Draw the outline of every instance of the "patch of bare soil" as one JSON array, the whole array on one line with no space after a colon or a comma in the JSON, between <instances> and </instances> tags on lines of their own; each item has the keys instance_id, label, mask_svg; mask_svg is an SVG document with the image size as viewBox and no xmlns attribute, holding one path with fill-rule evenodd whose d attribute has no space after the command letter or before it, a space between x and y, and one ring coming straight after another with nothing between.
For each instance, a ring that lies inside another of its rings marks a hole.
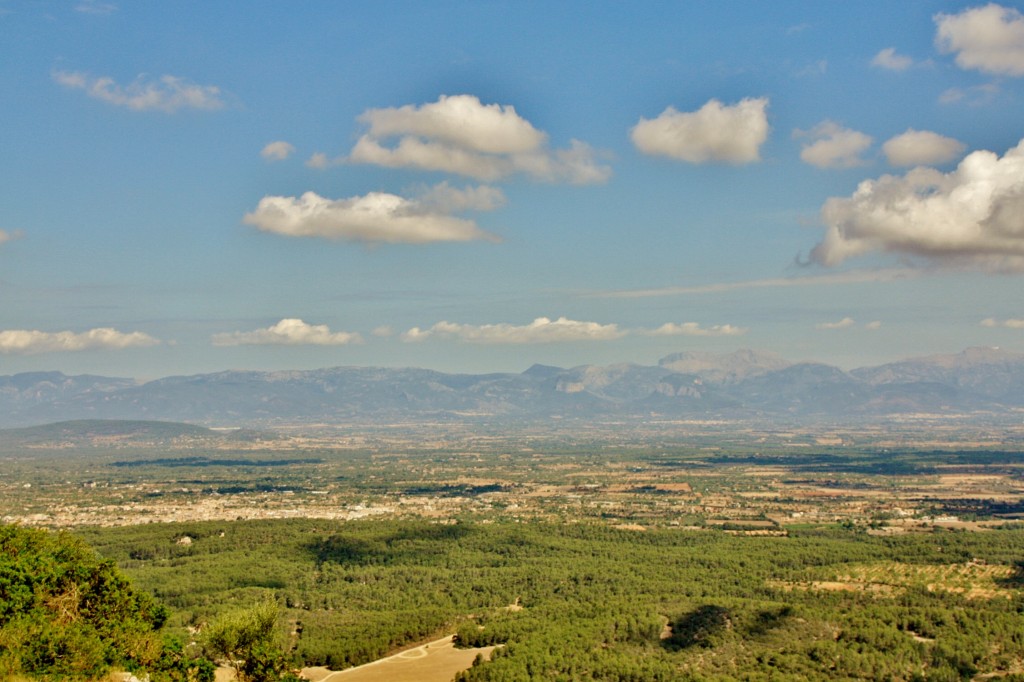
<instances>
[{"instance_id":1,"label":"patch of bare soil","mask_svg":"<svg viewBox=\"0 0 1024 682\"><path fill-rule=\"evenodd\" d=\"M495 647L460 649L454 647L452 635L361 666L337 672L322 668L309 668L301 670L301 676L313 682L449 682L457 673L470 667L478 654L482 655L485 659L489 658Z\"/></svg>"}]
</instances>

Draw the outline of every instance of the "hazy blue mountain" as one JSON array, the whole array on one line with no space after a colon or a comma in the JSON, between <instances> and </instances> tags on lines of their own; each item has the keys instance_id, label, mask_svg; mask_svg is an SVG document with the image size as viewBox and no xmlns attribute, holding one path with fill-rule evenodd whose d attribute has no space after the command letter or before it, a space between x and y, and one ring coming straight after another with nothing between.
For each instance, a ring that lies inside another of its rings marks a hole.
<instances>
[{"instance_id":1,"label":"hazy blue mountain","mask_svg":"<svg viewBox=\"0 0 1024 682\"><path fill-rule=\"evenodd\" d=\"M521 373L451 374L416 368L339 367L304 371L228 371L201 375L168 377L140 384L128 379L65 375L53 372L0 376L0 428L82 419L157 420L213 425L252 426L288 423L370 423L518 420L628 418L691 415L696 416L830 419L861 418L904 412L965 413L976 411L1007 414L1024 405L1024 354L973 348L957 354L931 356L849 371L818 363L790 363L776 355L748 350L725 354L679 353L665 357L655 366L631 364L586 365L570 368L535 365Z\"/></svg>"}]
</instances>

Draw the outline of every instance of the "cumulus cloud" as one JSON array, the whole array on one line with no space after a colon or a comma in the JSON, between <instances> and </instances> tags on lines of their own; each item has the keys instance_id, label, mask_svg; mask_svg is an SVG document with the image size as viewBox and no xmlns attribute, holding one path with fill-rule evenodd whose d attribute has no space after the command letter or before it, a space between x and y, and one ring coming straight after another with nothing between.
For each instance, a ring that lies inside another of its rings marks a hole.
<instances>
[{"instance_id":1,"label":"cumulus cloud","mask_svg":"<svg viewBox=\"0 0 1024 682\"><path fill-rule=\"evenodd\" d=\"M865 161L860 156L872 143L872 138L864 133L843 127L833 121L824 121L809 131L795 130L794 137L810 137L813 141L803 146L800 156L803 161L819 168L848 168L864 165Z\"/></svg>"},{"instance_id":2,"label":"cumulus cloud","mask_svg":"<svg viewBox=\"0 0 1024 682\"><path fill-rule=\"evenodd\" d=\"M882 321L872 321L865 324L865 329L870 330L879 330L882 326Z\"/></svg>"},{"instance_id":3,"label":"cumulus cloud","mask_svg":"<svg viewBox=\"0 0 1024 682\"><path fill-rule=\"evenodd\" d=\"M646 335L653 336L736 336L745 334L749 331L747 328L734 326L730 324L716 325L709 327L703 327L697 322L686 322L681 324L667 323L657 328L640 332Z\"/></svg>"},{"instance_id":4,"label":"cumulus cloud","mask_svg":"<svg viewBox=\"0 0 1024 682\"><path fill-rule=\"evenodd\" d=\"M890 165L897 166L910 166L940 164L948 162L961 155L966 147L962 142L933 132L909 129L904 133L892 138L883 144L883 151Z\"/></svg>"},{"instance_id":5,"label":"cumulus cloud","mask_svg":"<svg viewBox=\"0 0 1024 682\"><path fill-rule=\"evenodd\" d=\"M217 110L225 106L221 90L217 86L199 85L177 76L165 75L155 79L141 75L132 83L122 86L109 77L94 77L82 72L55 71L52 75L54 81L65 87L82 90L92 97L108 103L135 111L162 111L170 114L182 109Z\"/></svg>"},{"instance_id":6,"label":"cumulus cloud","mask_svg":"<svg viewBox=\"0 0 1024 682\"><path fill-rule=\"evenodd\" d=\"M935 43L939 50L945 53L955 53L956 64L964 69L978 70L986 73L1015 76L1024 76L1024 17L1019 10L991 3L983 7L971 8L957 14L938 14L934 18L937 28Z\"/></svg>"},{"instance_id":7,"label":"cumulus cloud","mask_svg":"<svg viewBox=\"0 0 1024 682\"><path fill-rule=\"evenodd\" d=\"M362 343L362 338L358 333L340 332L332 332L327 325L310 325L299 319L284 319L267 328L246 332L235 332L215 334L211 339L214 346L266 345L313 345L330 346Z\"/></svg>"},{"instance_id":8,"label":"cumulus cloud","mask_svg":"<svg viewBox=\"0 0 1024 682\"><path fill-rule=\"evenodd\" d=\"M489 202L491 207L497 205L500 192L486 188L459 190L445 186L437 192L453 203L462 202L462 206L439 206L437 198L409 199L394 194L379 192L343 199L329 199L308 191L300 197L268 196L261 199L255 211L244 215L243 222L264 231L292 237L314 237L370 243L403 243L418 244L446 241L464 241L496 238L481 229L471 220L450 215L449 211L480 210Z\"/></svg>"},{"instance_id":9,"label":"cumulus cloud","mask_svg":"<svg viewBox=\"0 0 1024 682\"><path fill-rule=\"evenodd\" d=\"M855 321L849 317L845 317L837 322L827 322L816 324L814 328L821 330L837 330L850 328L855 325Z\"/></svg>"},{"instance_id":10,"label":"cumulus cloud","mask_svg":"<svg viewBox=\"0 0 1024 682\"><path fill-rule=\"evenodd\" d=\"M275 141L267 144L260 153L263 158L269 161L274 161L285 160L295 151L295 147L291 144L285 141Z\"/></svg>"},{"instance_id":11,"label":"cumulus cloud","mask_svg":"<svg viewBox=\"0 0 1024 682\"><path fill-rule=\"evenodd\" d=\"M871 65L881 68L894 71L903 71L909 68L913 65L913 60L907 56L897 54L895 48L890 47L880 50L871 61Z\"/></svg>"},{"instance_id":12,"label":"cumulus cloud","mask_svg":"<svg viewBox=\"0 0 1024 682\"><path fill-rule=\"evenodd\" d=\"M837 265L848 258L875 251L890 252L921 257L939 265L976 268L989 271L1024 272L1024 144L1023 140L1001 157L990 151L976 151L965 157L955 171L945 174L929 167L918 167L901 176L885 175L876 180L864 180L850 198L829 198L820 213L826 226L825 238L811 251L811 259L824 265Z\"/></svg>"},{"instance_id":13,"label":"cumulus cloud","mask_svg":"<svg viewBox=\"0 0 1024 682\"><path fill-rule=\"evenodd\" d=\"M469 343L496 344L525 344L618 339L628 334L615 324L603 325L595 322L577 321L563 317L553 320L546 317L540 317L526 325L514 325L505 323L482 325L470 325L453 323L445 321L439 322L427 329L414 327L402 334L402 340L409 342L422 341L431 338L453 339Z\"/></svg>"},{"instance_id":14,"label":"cumulus cloud","mask_svg":"<svg viewBox=\"0 0 1024 682\"><path fill-rule=\"evenodd\" d=\"M638 150L646 154L666 156L678 160L696 164L708 162L722 162L734 164L747 164L760 160L760 147L767 139L769 128L766 111L769 102L767 98L747 98L732 106L724 105L717 99L712 99L695 112L681 112L670 106L655 119L641 119L630 131L631 140Z\"/></svg>"},{"instance_id":15,"label":"cumulus cloud","mask_svg":"<svg viewBox=\"0 0 1024 682\"><path fill-rule=\"evenodd\" d=\"M102 349L120 349L158 345L160 341L147 334L140 332L124 333L112 328L96 328L85 332L77 333L69 331L53 332L46 332L35 330L8 330L0 331L0 354L34 354Z\"/></svg>"},{"instance_id":16,"label":"cumulus cloud","mask_svg":"<svg viewBox=\"0 0 1024 682\"><path fill-rule=\"evenodd\" d=\"M369 109L357 119L369 128L358 140L347 158L350 162L371 164L393 168L411 168L452 173L486 181L493 181L520 172L541 181L589 184L606 182L612 170L597 161L598 154L583 142L574 139L568 149L553 150L549 148L546 134L521 117L512 105L484 104L473 95L441 96L437 102L391 108Z\"/></svg>"},{"instance_id":17,"label":"cumulus cloud","mask_svg":"<svg viewBox=\"0 0 1024 682\"><path fill-rule=\"evenodd\" d=\"M1024 329L1024 319L1013 319L997 320L994 318L987 318L981 321L980 325L985 327L994 328L998 327L1014 329Z\"/></svg>"}]
</instances>

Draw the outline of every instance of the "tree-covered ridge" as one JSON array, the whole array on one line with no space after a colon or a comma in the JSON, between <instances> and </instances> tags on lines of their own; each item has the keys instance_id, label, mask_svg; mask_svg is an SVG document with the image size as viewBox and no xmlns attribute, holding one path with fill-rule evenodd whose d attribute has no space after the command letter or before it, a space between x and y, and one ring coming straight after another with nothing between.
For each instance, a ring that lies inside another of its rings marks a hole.
<instances>
[{"instance_id":1,"label":"tree-covered ridge","mask_svg":"<svg viewBox=\"0 0 1024 682\"><path fill-rule=\"evenodd\" d=\"M167 618L167 610L146 594L135 590L112 561L101 559L81 541L71 536L5 525L0 527L0 674L7 676L29 673L58 677L94 678L114 666L133 668L152 666L160 659L163 646L159 631Z\"/></svg>"},{"instance_id":2,"label":"tree-covered ridge","mask_svg":"<svg viewBox=\"0 0 1024 682\"><path fill-rule=\"evenodd\" d=\"M220 613L269 597L284 606L292 664L344 666L365 662L440 633L456 631L462 645L505 644L493 656L462 674L464 680L559 680L968 679L979 674L1010 675L1024 668L1024 602L1017 563L1024 554L1024 531L1011 530L971 533L941 531L895 537L875 537L856 530L795 531L788 537L743 537L716 530L651 529L641 532L585 523L455 523L383 520L338 523L321 519L177 524L82 531L86 538L175 610L172 627L210 622ZM857 588L884 578L900 588L886 591ZM853 589L822 589L822 584L847 578ZM949 589L928 589L927 576L950 581ZM186 534L191 544L176 544Z\"/></svg>"}]
</instances>

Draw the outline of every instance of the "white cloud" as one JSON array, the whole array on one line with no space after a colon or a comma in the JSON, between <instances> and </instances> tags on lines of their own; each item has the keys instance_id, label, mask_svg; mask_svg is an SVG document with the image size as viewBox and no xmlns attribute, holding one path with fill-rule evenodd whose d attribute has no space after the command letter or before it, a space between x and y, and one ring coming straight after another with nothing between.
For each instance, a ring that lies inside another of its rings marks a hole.
<instances>
[{"instance_id":1,"label":"white cloud","mask_svg":"<svg viewBox=\"0 0 1024 682\"><path fill-rule=\"evenodd\" d=\"M913 60L907 56L897 54L895 48L890 47L881 50L875 55L871 62L872 65L889 70L896 71L903 71L909 68L913 65Z\"/></svg>"},{"instance_id":2,"label":"white cloud","mask_svg":"<svg viewBox=\"0 0 1024 682\"><path fill-rule=\"evenodd\" d=\"M555 320L540 316L528 325L514 325L503 323L475 326L442 321L425 330L415 327L402 334L402 340L410 342L422 341L431 338L454 339L469 343L498 344L524 344L617 339L628 334L615 324L604 325L594 322L575 321L562 317Z\"/></svg>"},{"instance_id":3,"label":"white cloud","mask_svg":"<svg viewBox=\"0 0 1024 682\"><path fill-rule=\"evenodd\" d=\"M909 129L904 133L892 138L883 144L883 151L890 165L897 166L909 166L939 164L949 162L962 154L966 147L962 142L933 132Z\"/></svg>"},{"instance_id":4,"label":"white cloud","mask_svg":"<svg viewBox=\"0 0 1024 682\"><path fill-rule=\"evenodd\" d=\"M843 127L832 121L824 121L809 131L794 131L794 137L810 137L815 141L803 146L800 157L804 162L819 168L851 168L867 163L859 156L872 144L872 138L864 133Z\"/></svg>"},{"instance_id":5,"label":"white cloud","mask_svg":"<svg viewBox=\"0 0 1024 682\"><path fill-rule=\"evenodd\" d=\"M274 161L285 160L295 151L295 147L291 144L285 141L275 141L267 144L260 153L263 158L269 161Z\"/></svg>"},{"instance_id":6,"label":"white cloud","mask_svg":"<svg viewBox=\"0 0 1024 682\"><path fill-rule=\"evenodd\" d=\"M214 346L265 345L312 345L331 346L361 343L362 339L358 333L340 332L333 332L325 325L310 325L299 319L283 319L270 327L247 332L235 332L215 334L211 339Z\"/></svg>"},{"instance_id":7,"label":"white cloud","mask_svg":"<svg viewBox=\"0 0 1024 682\"><path fill-rule=\"evenodd\" d=\"M816 324L814 328L821 330L835 330L846 329L854 326L855 322L851 317L845 317L837 322L827 322Z\"/></svg>"},{"instance_id":8,"label":"white cloud","mask_svg":"<svg viewBox=\"0 0 1024 682\"><path fill-rule=\"evenodd\" d=\"M142 332L123 333L113 328L96 328L85 332L77 333L69 331L55 332L46 332L35 330L10 330L0 331L0 354L33 354L101 349L120 349L158 345L160 341Z\"/></svg>"},{"instance_id":9,"label":"white cloud","mask_svg":"<svg viewBox=\"0 0 1024 682\"><path fill-rule=\"evenodd\" d=\"M988 271L1024 272L1024 144L1023 140L1002 157L990 151L976 151L965 157L955 171L945 174L929 167L918 167L901 176L885 175L876 180L864 180L850 198L829 198L820 213L827 228L825 237L811 252L812 260L825 265L836 265L851 257L874 251L890 252L922 257L938 265L976 268Z\"/></svg>"},{"instance_id":10,"label":"white cloud","mask_svg":"<svg viewBox=\"0 0 1024 682\"><path fill-rule=\"evenodd\" d=\"M315 237L371 243L408 243L417 244L445 241L464 241L496 238L481 229L471 220L455 217L429 203L381 192L372 192L366 195L334 200L322 197L312 192L307 192L300 197L268 196L261 199L255 211L245 215L243 222L264 231L292 237Z\"/></svg>"},{"instance_id":11,"label":"white cloud","mask_svg":"<svg viewBox=\"0 0 1024 682\"><path fill-rule=\"evenodd\" d=\"M394 335L394 331L392 327L388 325L381 325L372 330L372 335L379 338L389 338Z\"/></svg>"},{"instance_id":12,"label":"white cloud","mask_svg":"<svg viewBox=\"0 0 1024 682\"><path fill-rule=\"evenodd\" d=\"M960 68L978 70L988 73L1015 76L1024 76L1024 17L1019 10L991 3L983 7L971 8L954 15L938 14L933 18L937 26L936 45L941 52L956 54L955 61Z\"/></svg>"},{"instance_id":13,"label":"white cloud","mask_svg":"<svg viewBox=\"0 0 1024 682\"><path fill-rule=\"evenodd\" d=\"M693 322L686 322L681 324L667 323L655 329L642 331L643 335L656 336L736 336L746 334L749 330L743 327L739 327L728 324L708 327L701 327L699 323Z\"/></svg>"},{"instance_id":14,"label":"white cloud","mask_svg":"<svg viewBox=\"0 0 1024 682\"><path fill-rule=\"evenodd\" d=\"M882 321L872 321L865 324L865 329L870 330L879 330L882 326Z\"/></svg>"},{"instance_id":15,"label":"white cloud","mask_svg":"<svg viewBox=\"0 0 1024 682\"><path fill-rule=\"evenodd\" d=\"M118 85L111 77L94 77L81 72L54 71L52 75L54 81L65 87L84 90L90 97L135 111L147 111L154 110L172 113L182 109L217 110L225 106L220 87L194 84L181 77L166 75L153 79L141 76L126 86Z\"/></svg>"},{"instance_id":16,"label":"white cloud","mask_svg":"<svg viewBox=\"0 0 1024 682\"><path fill-rule=\"evenodd\" d=\"M1000 321L993 318L987 318L980 322L981 326L992 328L1000 327L1014 329L1024 329L1024 319L1015 319L1011 318Z\"/></svg>"},{"instance_id":17,"label":"white cloud","mask_svg":"<svg viewBox=\"0 0 1024 682\"><path fill-rule=\"evenodd\" d=\"M440 171L491 181L521 172L541 181L589 184L606 182L612 169L597 162L597 153L583 142L572 140L569 149L552 150L548 147L547 135L520 116L511 105L484 104L473 95L441 96L436 103L367 110L358 119L369 127L367 132L358 139L347 159L354 163L365 163L394 168L413 168L430 171Z\"/></svg>"},{"instance_id":18,"label":"white cloud","mask_svg":"<svg viewBox=\"0 0 1024 682\"><path fill-rule=\"evenodd\" d=\"M660 155L691 163L720 162L735 164L746 164L760 160L760 147L767 139L769 128L766 111L769 102L767 98L747 98L732 106L725 105L713 98L696 112L680 112L670 106L655 119L642 119L630 130L630 138L638 150L648 155Z\"/></svg>"}]
</instances>

